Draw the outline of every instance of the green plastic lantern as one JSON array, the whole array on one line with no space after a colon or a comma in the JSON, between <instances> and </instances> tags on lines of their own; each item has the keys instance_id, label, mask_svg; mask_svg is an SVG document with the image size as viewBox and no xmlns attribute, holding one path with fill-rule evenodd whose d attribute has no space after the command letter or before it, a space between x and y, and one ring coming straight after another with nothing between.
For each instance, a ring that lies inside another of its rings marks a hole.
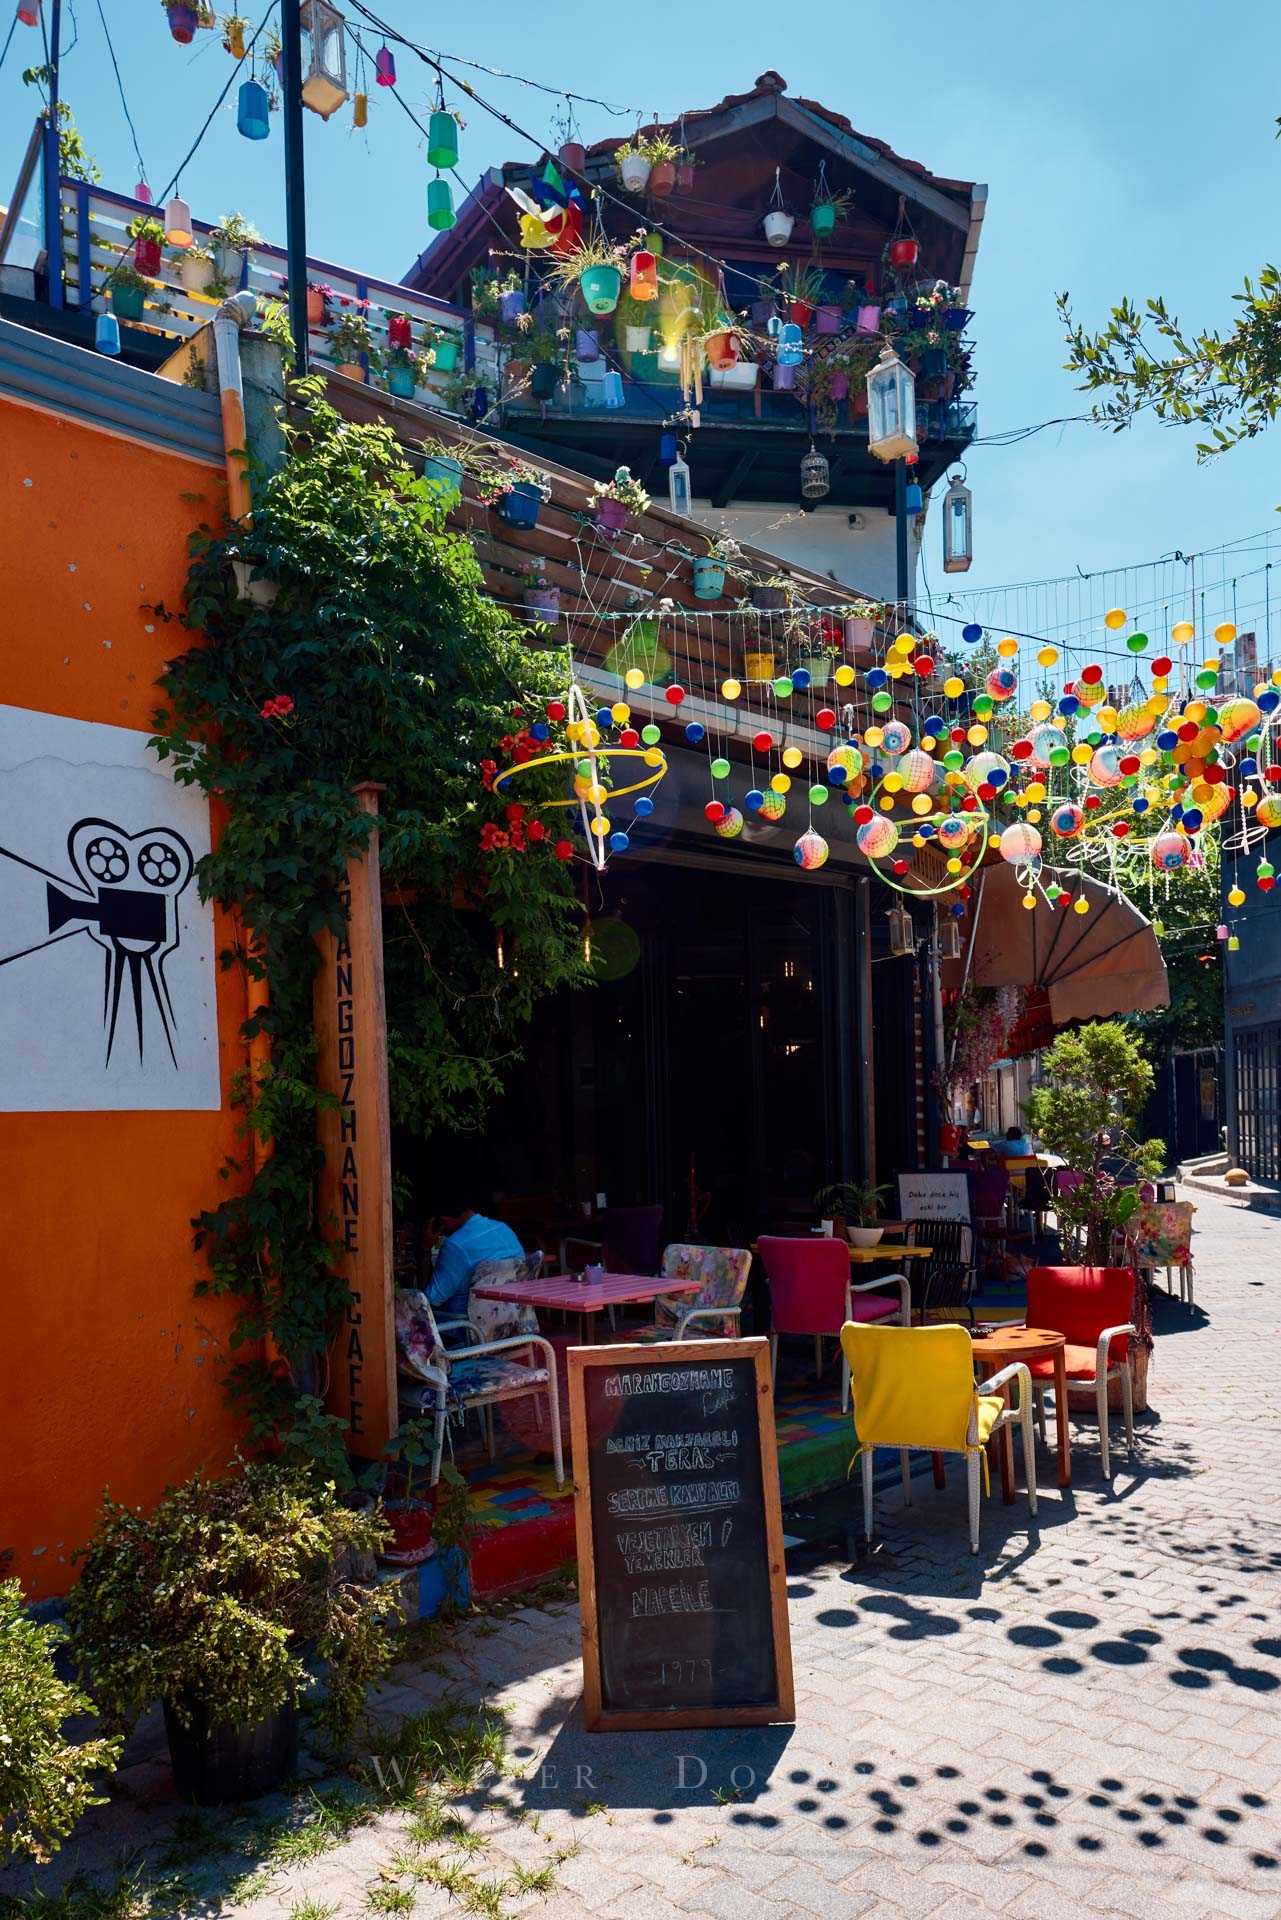
<instances>
[{"instance_id":1,"label":"green plastic lantern","mask_svg":"<svg viewBox=\"0 0 1281 1920\"><path fill-rule=\"evenodd\" d=\"M427 192L428 224L433 230L443 231L453 228L456 220L450 183L438 178L429 182Z\"/></svg>"},{"instance_id":2,"label":"green plastic lantern","mask_svg":"<svg viewBox=\"0 0 1281 1920\"><path fill-rule=\"evenodd\" d=\"M458 125L453 115L442 108L438 108L431 114L429 122L427 159L430 165L440 170L448 170L456 167L459 159Z\"/></svg>"}]
</instances>

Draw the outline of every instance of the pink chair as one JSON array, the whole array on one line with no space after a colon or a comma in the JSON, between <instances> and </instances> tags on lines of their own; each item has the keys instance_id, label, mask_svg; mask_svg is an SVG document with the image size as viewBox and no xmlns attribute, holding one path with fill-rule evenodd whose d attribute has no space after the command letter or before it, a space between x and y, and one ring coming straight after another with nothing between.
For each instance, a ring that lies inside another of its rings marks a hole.
<instances>
[{"instance_id":1,"label":"pink chair","mask_svg":"<svg viewBox=\"0 0 1281 1920\"><path fill-rule=\"evenodd\" d=\"M776 1373L778 1340L781 1334L812 1335L815 1343L816 1377L821 1377L823 1337L838 1338L845 1322L871 1323L897 1320L902 1326L911 1326L911 1287L905 1275L892 1275L853 1285L848 1245L843 1240L813 1236L805 1238L760 1237L759 1252L770 1287L772 1326L770 1337L772 1371ZM849 1369L842 1356L842 1410L849 1404ZM875 1289L896 1288L900 1297L897 1301L888 1293Z\"/></svg>"}]
</instances>

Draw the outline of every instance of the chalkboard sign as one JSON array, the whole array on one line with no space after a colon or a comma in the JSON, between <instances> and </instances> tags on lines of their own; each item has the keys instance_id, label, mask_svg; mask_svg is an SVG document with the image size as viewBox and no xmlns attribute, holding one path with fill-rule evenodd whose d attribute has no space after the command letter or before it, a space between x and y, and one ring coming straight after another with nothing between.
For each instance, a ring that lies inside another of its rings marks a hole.
<instances>
[{"instance_id":1,"label":"chalkboard sign","mask_svg":"<svg viewBox=\"0 0 1281 1920\"><path fill-rule=\"evenodd\" d=\"M969 1177L965 1171L916 1171L898 1173L899 1215L905 1221L947 1221L968 1223L972 1220Z\"/></svg>"},{"instance_id":2,"label":"chalkboard sign","mask_svg":"<svg viewBox=\"0 0 1281 1920\"><path fill-rule=\"evenodd\" d=\"M706 1726L791 1721L794 1707L772 1389L766 1341L757 1339L571 1348L568 1361L584 1670L584 1710L587 1730Z\"/></svg>"}]
</instances>

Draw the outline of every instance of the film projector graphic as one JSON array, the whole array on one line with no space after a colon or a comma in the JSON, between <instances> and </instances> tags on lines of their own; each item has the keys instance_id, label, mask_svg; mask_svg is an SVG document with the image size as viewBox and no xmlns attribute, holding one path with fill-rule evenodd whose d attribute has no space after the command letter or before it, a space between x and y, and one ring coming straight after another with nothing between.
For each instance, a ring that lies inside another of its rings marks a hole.
<instances>
[{"instance_id":1,"label":"film projector graphic","mask_svg":"<svg viewBox=\"0 0 1281 1920\"><path fill-rule=\"evenodd\" d=\"M63 878L11 849L0 845L0 857L45 879L43 903L33 899L16 923L25 943L12 953L0 952L0 969L18 963L29 964L58 943L85 935L103 953L103 1017L106 1064L111 1061L122 1022L134 1028L139 1063L146 1059L148 1042L155 1043L157 1028L175 1068L177 1025L165 973L166 962L181 944L177 902L192 878L195 860L187 842L170 828L154 827L132 834L108 820L89 818L77 821L67 836L67 857L73 878ZM32 939L38 917L41 937ZM5 930L13 937L14 921Z\"/></svg>"}]
</instances>

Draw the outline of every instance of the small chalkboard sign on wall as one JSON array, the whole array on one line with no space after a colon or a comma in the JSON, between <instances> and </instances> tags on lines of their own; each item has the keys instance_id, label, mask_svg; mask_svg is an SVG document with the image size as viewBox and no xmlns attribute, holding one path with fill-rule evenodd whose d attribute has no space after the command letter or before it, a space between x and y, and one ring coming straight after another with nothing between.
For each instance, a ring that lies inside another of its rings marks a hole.
<instances>
[{"instance_id":1,"label":"small chalkboard sign on wall","mask_svg":"<svg viewBox=\"0 0 1281 1920\"><path fill-rule=\"evenodd\" d=\"M570 1349L568 1365L583 1646L585 1723L589 1731L772 1723L795 1718L772 1389L766 1340L752 1339Z\"/></svg>"}]
</instances>

